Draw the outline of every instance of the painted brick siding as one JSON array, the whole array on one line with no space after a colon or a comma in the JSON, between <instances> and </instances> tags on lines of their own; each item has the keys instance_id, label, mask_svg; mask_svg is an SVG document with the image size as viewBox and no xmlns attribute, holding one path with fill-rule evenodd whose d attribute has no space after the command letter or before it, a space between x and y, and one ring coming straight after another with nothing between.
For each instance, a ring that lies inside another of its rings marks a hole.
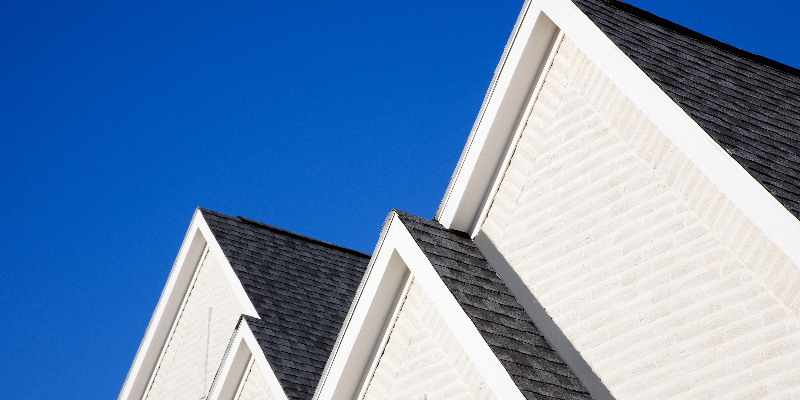
<instances>
[{"instance_id":1,"label":"painted brick siding","mask_svg":"<svg viewBox=\"0 0 800 400\"><path fill-rule=\"evenodd\" d=\"M251 367L248 372L236 400L274 400L275 398L262 372L256 363L252 362Z\"/></svg>"},{"instance_id":2,"label":"painted brick siding","mask_svg":"<svg viewBox=\"0 0 800 400\"><path fill-rule=\"evenodd\" d=\"M461 399L487 400L496 399L479 373L417 282L413 281L411 285L365 395L364 400L422 400Z\"/></svg>"},{"instance_id":3,"label":"painted brick siding","mask_svg":"<svg viewBox=\"0 0 800 400\"><path fill-rule=\"evenodd\" d=\"M716 187L585 56L568 38L563 38L482 227L573 344L618 399L705 398L800 398L800 270Z\"/></svg>"},{"instance_id":4,"label":"painted brick siding","mask_svg":"<svg viewBox=\"0 0 800 400\"><path fill-rule=\"evenodd\" d=\"M176 327L170 339L147 396L148 400L197 400L206 395L222 358L239 317L243 311L218 263L211 253L208 253L200 268ZM212 307L208 363L206 368L206 345L208 336L209 311Z\"/></svg>"}]
</instances>

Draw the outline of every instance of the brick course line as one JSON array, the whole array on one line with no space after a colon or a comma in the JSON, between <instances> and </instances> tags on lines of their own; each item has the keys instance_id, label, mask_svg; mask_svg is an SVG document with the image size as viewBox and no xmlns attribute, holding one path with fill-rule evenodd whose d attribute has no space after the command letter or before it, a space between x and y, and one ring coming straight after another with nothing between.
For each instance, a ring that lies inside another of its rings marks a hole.
<instances>
[{"instance_id":1,"label":"brick course line","mask_svg":"<svg viewBox=\"0 0 800 400\"><path fill-rule=\"evenodd\" d=\"M165 353L147 396L149 400L197 400L206 395L203 382L212 382L239 317L243 311L216 260L210 252L201 266L182 313L170 342L165 347ZM208 368L205 367L207 337L208 339ZM209 320L209 307L214 309L210 322ZM212 328L208 332L209 322Z\"/></svg>"},{"instance_id":2,"label":"brick course line","mask_svg":"<svg viewBox=\"0 0 800 400\"><path fill-rule=\"evenodd\" d=\"M364 397L365 400L379 400L424 399L437 400L441 399L466 400L494 400L495 398L473 364L459 344L418 283L413 281L390 334L389 339Z\"/></svg>"},{"instance_id":3,"label":"brick course line","mask_svg":"<svg viewBox=\"0 0 800 400\"><path fill-rule=\"evenodd\" d=\"M783 375L800 376L800 270L699 171L597 68L567 37L563 39L494 198L482 228L582 355L617 398L736 398L757 395L800 397L800 386Z\"/></svg>"},{"instance_id":4,"label":"brick course line","mask_svg":"<svg viewBox=\"0 0 800 400\"><path fill-rule=\"evenodd\" d=\"M240 394L235 400L276 400L267 382L259 368L257 363L253 363L243 384Z\"/></svg>"}]
</instances>

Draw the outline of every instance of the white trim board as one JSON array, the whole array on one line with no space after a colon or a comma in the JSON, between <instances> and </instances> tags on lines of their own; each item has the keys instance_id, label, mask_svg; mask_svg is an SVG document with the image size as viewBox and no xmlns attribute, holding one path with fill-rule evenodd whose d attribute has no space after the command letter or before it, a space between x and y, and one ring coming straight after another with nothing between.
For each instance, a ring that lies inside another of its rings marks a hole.
<instances>
[{"instance_id":1,"label":"white trim board","mask_svg":"<svg viewBox=\"0 0 800 400\"><path fill-rule=\"evenodd\" d=\"M458 161L456 167L446 190L444 197L437 210L435 217L436 221L442 218L442 214L454 189L457 180L456 178L461 175L461 171L470 148L485 114L488 105L493 95L504 67L505 63L509 56L509 52L516 38L519 34L522 22L525 16L525 12L529 7L531 0L526 0L515 24L510 37L504 49L500 62L496 68L490 85L484 97L484 100L478 114L478 116L467 140L467 144Z\"/></svg>"},{"instance_id":2,"label":"white trim board","mask_svg":"<svg viewBox=\"0 0 800 400\"><path fill-rule=\"evenodd\" d=\"M207 243L197 264L197 266L194 270L193 275L187 288L182 301L175 318L174 318L168 335L163 341L165 344L170 342L172 339L180 319L180 315L184 312L186 304L190 296L202 266L209 254L209 248ZM144 392L141 397L143 399L147 397L152 386L156 375L155 373L151 373ZM162 345L162 349L154 366L153 370L157 371L161 363L166 352L164 349L164 345Z\"/></svg>"},{"instance_id":3,"label":"white trim board","mask_svg":"<svg viewBox=\"0 0 800 400\"><path fill-rule=\"evenodd\" d=\"M473 238L479 231L478 221L496 180L500 178L503 154L507 153L511 144L510 137L525 111L522 106L530 99L521 97L510 83L526 73L532 77L534 68L522 60L527 48L547 41L551 36L541 34L536 28L541 21L552 21L555 27L572 40L587 56L728 198L796 264L800 264L800 222L752 176L724 150L631 60L570 0L531 0L523 10L518 25L495 77L496 88L486 99L480 115L435 218L446 227L471 233ZM520 110L517 114L497 112L501 109Z\"/></svg>"},{"instance_id":4,"label":"white trim board","mask_svg":"<svg viewBox=\"0 0 800 400\"><path fill-rule=\"evenodd\" d=\"M403 305L407 296L413 280L410 274L405 274L405 283L395 302L394 309L383 330L379 344L373 352L371 364L361 384L361 388L357 397L358 400L362 400L366 394L370 382L373 377L392 332L392 330L398 318Z\"/></svg>"},{"instance_id":5,"label":"white trim board","mask_svg":"<svg viewBox=\"0 0 800 400\"><path fill-rule=\"evenodd\" d=\"M251 356L244 372L239 383L234 396L236 400L240 399L242 393L245 387L247 379L252 369L255 362L254 358ZM215 378L216 380L216 375Z\"/></svg>"},{"instance_id":6,"label":"white trim board","mask_svg":"<svg viewBox=\"0 0 800 400\"><path fill-rule=\"evenodd\" d=\"M497 69L490 88L480 112L435 218L446 227L466 232L470 230L475 220L475 210L482 206L484 196L501 162L509 141L519 124L523 122L520 117L542 70L550 48L558 32L556 25L546 16L537 10L540 0L532 0L525 5L517 25L518 29L513 33L507 50Z\"/></svg>"},{"instance_id":7,"label":"white trim board","mask_svg":"<svg viewBox=\"0 0 800 400\"><path fill-rule=\"evenodd\" d=\"M342 400L356 398L363 387L368 376L383 337L380 332L385 332L387 321L391 321L397 302L402 300L397 292L404 288L400 283L406 283L408 272L417 281L470 359L497 399L521 400L525 398L502 365L447 287L396 214L391 212L384 226L385 234L379 244L380 249L373 257L374 261L364 280L363 289L357 296L337 347L333 351L329 366L314 399L319 400ZM393 287L399 287L396 291L380 290Z\"/></svg>"},{"instance_id":8,"label":"white trim board","mask_svg":"<svg viewBox=\"0 0 800 400\"><path fill-rule=\"evenodd\" d=\"M206 248L215 256L241 306L246 314L258 317L256 310L244 291L230 264L215 239L198 208L194 213L190 225L168 279L128 374L123 384L118 400L141 399L147 391L150 382L175 323L190 288L191 283Z\"/></svg>"},{"instance_id":9,"label":"white trim board","mask_svg":"<svg viewBox=\"0 0 800 400\"><path fill-rule=\"evenodd\" d=\"M276 400L289 400L255 337L249 327L246 320L241 319L234 333L206 398L210 400L234 400L240 391L251 368L251 363L255 363L265 379L273 395Z\"/></svg>"},{"instance_id":10,"label":"white trim board","mask_svg":"<svg viewBox=\"0 0 800 400\"><path fill-rule=\"evenodd\" d=\"M538 97L543 86L545 78L551 67L558 49L564 37L564 33L559 31L556 38L549 44L548 56L541 68L537 78L536 85L532 92L523 109L516 129L508 144L502 159L502 163L498 167L494 175L494 182L484 197L480 211L474 222L470 224L471 228L468 232L471 232L470 237L475 238L487 216L493 200L499 188L506 171L511 161L512 156L521 136L531 112L534 104Z\"/></svg>"}]
</instances>

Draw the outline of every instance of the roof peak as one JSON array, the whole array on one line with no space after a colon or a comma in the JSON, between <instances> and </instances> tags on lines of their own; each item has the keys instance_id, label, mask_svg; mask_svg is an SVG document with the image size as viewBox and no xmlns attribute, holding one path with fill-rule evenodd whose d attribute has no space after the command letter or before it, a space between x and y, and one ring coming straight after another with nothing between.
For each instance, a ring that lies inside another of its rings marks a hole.
<instances>
[{"instance_id":1,"label":"roof peak","mask_svg":"<svg viewBox=\"0 0 800 400\"><path fill-rule=\"evenodd\" d=\"M691 29L619 0L599 0L606 3L610 6L663 28L705 43L720 50L760 64L778 71L798 76L800 76L800 69L787 65L752 52L747 51L698 32Z\"/></svg>"}]
</instances>

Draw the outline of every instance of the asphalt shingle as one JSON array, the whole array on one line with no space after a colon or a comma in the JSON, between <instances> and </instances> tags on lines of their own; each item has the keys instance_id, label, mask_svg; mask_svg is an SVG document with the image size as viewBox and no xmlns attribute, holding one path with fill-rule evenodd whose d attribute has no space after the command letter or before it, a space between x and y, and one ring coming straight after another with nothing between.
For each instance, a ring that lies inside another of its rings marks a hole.
<instances>
[{"instance_id":1,"label":"asphalt shingle","mask_svg":"<svg viewBox=\"0 0 800 400\"><path fill-rule=\"evenodd\" d=\"M578 7L635 63L724 149L794 215L800 219L800 70L733 47L616 0L572 0Z\"/></svg>"},{"instance_id":2,"label":"asphalt shingle","mask_svg":"<svg viewBox=\"0 0 800 400\"><path fill-rule=\"evenodd\" d=\"M402 222L489 346L509 373L512 379L527 399L591 399L588 391L554 348L550 345L505 284L492 268L466 233L445 229L440 223L399 211L395 211Z\"/></svg>"},{"instance_id":3,"label":"asphalt shingle","mask_svg":"<svg viewBox=\"0 0 800 400\"><path fill-rule=\"evenodd\" d=\"M269 362L289 399L307 400L312 398L350 306L370 259L369 255L296 234L242 217L234 217L200 208L203 216L261 318L244 317L248 325L258 340Z\"/></svg>"}]
</instances>

